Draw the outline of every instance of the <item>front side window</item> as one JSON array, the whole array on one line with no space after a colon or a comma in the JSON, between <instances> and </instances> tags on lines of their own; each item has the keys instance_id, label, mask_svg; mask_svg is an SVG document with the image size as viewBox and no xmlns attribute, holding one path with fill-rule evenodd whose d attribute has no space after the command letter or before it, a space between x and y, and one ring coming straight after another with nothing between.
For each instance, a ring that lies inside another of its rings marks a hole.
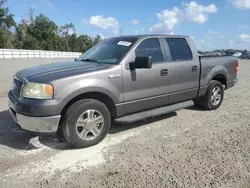
<instances>
[{"instance_id":1,"label":"front side window","mask_svg":"<svg viewBox=\"0 0 250 188\"><path fill-rule=\"evenodd\" d=\"M172 58L172 61L177 61L192 60L192 53L190 49L189 45L186 40L187 39L181 38L168 38L166 39L169 47Z\"/></svg>"},{"instance_id":2,"label":"front side window","mask_svg":"<svg viewBox=\"0 0 250 188\"><path fill-rule=\"evenodd\" d=\"M122 58L126 55L129 50L134 44L137 40L137 38L133 37L118 37L116 38L112 38L101 41L100 43L93 47L82 55L78 59L82 61L94 61L99 63L114 64L118 64Z\"/></svg>"},{"instance_id":3,"label":"front side window","mask_svg":"<svg viewBox=\"0 0 250 188\"><path fill-rule=\"evenodd\" d=\"M147 39L141 42L138 47L137 47L135 51L136 57L147 57L151 56L152 58L152 63L161 62L163 62L163 57L162 52L159 41L157 38L150 38L152 39Z\"/></svg>"}]
</instances>

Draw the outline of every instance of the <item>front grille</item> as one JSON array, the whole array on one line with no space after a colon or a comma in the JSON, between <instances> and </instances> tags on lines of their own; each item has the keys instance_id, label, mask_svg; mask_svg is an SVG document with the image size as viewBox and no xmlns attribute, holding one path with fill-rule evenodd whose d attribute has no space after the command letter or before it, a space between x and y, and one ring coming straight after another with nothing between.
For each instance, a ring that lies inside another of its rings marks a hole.
<instances>
[{"instance_id":1,"label":"front grille","mask_svg":"<svg viewBox=\"0 0 250 188\"><path fill-rule=\"evenodd\" d=\"M20 80L16 78L14 78L13 82L12 91L13 89L13 94L18 98L22 97L21 96L21 92L23 84L24 83Z\"/></svg>"}]
</instances>

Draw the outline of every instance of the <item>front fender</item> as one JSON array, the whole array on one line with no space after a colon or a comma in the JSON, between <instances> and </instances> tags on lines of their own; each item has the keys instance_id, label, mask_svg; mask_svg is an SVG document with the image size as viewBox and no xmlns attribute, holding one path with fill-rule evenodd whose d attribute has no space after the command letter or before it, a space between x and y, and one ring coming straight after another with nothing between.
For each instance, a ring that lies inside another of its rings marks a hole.
<instances>
[{"instance_id":1,"label":"front fender","mask_svg":"<svg viewBox=\"0 0 250 188\"><path fill-rule=\"evenodd\" d=\"M66 104L71 100L76 97L83 94L91 92L97 92L102 93L108 96L113 100L115 104L119 103L119 100L115 94L111 93L113 92L105 88L98 86L94 86L96 87L89 87L81 88L73 92L66 96L66 98L62 101Z\"/></svg>"},{"instance_id":2,"label":"front fender","mask_svg":"<svg viewBox=\"0 0 250 188\"><path fill-rule=\"evenodd\" d=\"M95 78L84 78L86 79L72 80L67 82L63 81L61 84L57 83L57 88L56 86L57 91L54 93L57 93L56 98L58 98L62 99L61 108L63 109L66 104L71 100L76 97L83 94L91 92L97 92L102 93L108 96L112 99L115 104L119 103L123 98L121 90L122 85L120 79L116 80L103 79Z\"/></svg>"}]
</instances>

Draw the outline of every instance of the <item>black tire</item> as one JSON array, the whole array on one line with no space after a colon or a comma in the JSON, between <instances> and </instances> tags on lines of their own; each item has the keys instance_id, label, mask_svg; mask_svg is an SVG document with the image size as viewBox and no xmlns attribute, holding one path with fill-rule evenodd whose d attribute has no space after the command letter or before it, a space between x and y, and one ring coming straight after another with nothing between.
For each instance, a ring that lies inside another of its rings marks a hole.
<instances>
[{"instance_id":1,"label":"black tire","mask_svg":"<svg viewBox=\"0 0 250 188\"><path fill-rule=\"evenodd\" d=\"M89 147L97 144L103 140L107 134L110 128L111 124L111 117L110 113L108 109L104 104L99 101L92 99L83 99L72 104L67 110L63 118L62 122L62 126L63 134L65 138L70 145L75 148L80 148ZM97 110L102 114L102 115L104 119L104 126L102 130L98 136L92 140L84 140L79 137L77 133L76 126L78 119L82 114L84 112L90 109Z\"/></svg>"},{"instance_id":2,"label":"black tire","mask_svg":"<svg viewBox=\"0 0 250 188\"><path fill-rule=\"evenodd\" d=\"M224 95L224 87L221 82L214 80L213 79L210 83L205 96L201 97L199 103L198 101L198 105L202 106L203 107L208 110L217 110L215 109L219 108L223 101ZM212 92L215 87L219 87L220 89L220 93L221 97L219 102L216 105L212 103L211 96L212 98Z\"/></svg>"}]
</instances>

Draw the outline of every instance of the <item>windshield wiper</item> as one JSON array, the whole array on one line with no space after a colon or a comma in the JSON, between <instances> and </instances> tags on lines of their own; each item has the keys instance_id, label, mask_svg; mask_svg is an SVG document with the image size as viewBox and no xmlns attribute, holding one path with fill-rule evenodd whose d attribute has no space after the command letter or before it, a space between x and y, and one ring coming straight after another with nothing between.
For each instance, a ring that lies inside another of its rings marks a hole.
<instances>
[{"instance_id":1,"label":"windshield wiper","mask_svg":"<svg viewBox=\"0 0 250 188\"><path fill-rule=\"evenodd\" d=\"M95 59L92 59L88 58L86 59L81 59L81 61L89 61L99 63L101 63Z\"/></svg>"}]
</instances>

